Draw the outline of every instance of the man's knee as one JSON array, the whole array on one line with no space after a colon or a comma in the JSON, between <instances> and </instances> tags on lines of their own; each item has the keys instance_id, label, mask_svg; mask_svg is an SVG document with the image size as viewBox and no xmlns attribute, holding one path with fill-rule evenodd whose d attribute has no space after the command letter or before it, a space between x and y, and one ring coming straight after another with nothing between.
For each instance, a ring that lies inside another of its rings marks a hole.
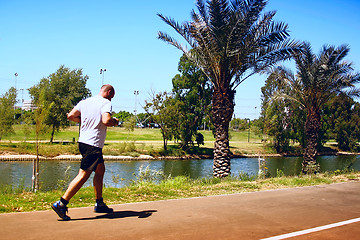
<instances>
[{"instance_id":1,"label":"man's knee","mask_svg":"<svg viewBox=\"0 0 360 240\"><path fill-rule=\"evenodd\" d=\"M86 181L90 176L92 171L88 171L81 169L80 169L78 174L78 178L79 178Z\"/></svg>"},{"instance_id":2,"label":"man's knee","mask_svg":"<svg viewBox=\"0 0 360 240\"><path fill-rule=\"evenodd\" d=\"M95 169L95 174L98 175L104 175L105 171L105 167L104 163L99 163L97 166L96 171Z\"/></svg>"}]
</instances>

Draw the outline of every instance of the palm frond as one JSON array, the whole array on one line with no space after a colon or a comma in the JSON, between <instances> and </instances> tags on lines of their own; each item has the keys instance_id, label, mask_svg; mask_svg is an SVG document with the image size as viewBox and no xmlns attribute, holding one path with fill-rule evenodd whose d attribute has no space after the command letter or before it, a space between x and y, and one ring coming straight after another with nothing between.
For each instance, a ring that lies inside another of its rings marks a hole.
<instances>
[{"instance_id":1,"label":"palm frond","mask_svg":"<svg viewBox=\"0 0 360 240\"><path fill-rule=\"evenodd\" d=\"M194 42L192 37L189 33L188 28L188 23L184 23L181 25L171 18L166 17L160 14L157 15L166 23L170 26L177 32L188 42L191 47L194 47L196 43ZM160 34L163 35L167 35L165 34Z\"/></svg>"},{"instance_id":2,"label":"palm frond","mask_svg":"<svg viewBox=\"0 0 360 240\"><path fill-rule=\"evenodd\" d=\"M270 44L274 44L285 40L289 37L288 29L288 25L282 22L271 22L263 31L260 36L259 43L260 46L266 46Z\"/></svg>"},{"instance_id":3,"label":"palm frond","mask_svg":"<svg viewBox=\"0 0 360 240\"><path fill-rule=\"evenodd\" d=\"M186 54L189 50L183 45L178 42L173 38L168 35L168 34L161 32L160 33L159 31L158 36L159 39L164 41L170 44L171 45L172 45L180 50L184 53Z\"/></svg>"},{"instance_id":4,"label":"palm frond","mask_svg":"<svg viewBox=\"0 0 360 240\"><path fill-rule=\"evenodd\" d=\"M360 89L358 88L349 88L351 89L344 90L343 93L350 97L353 97L360 98Z\"/></svg>"},{"instance_id":5,"label":"palm frond","mask_svg":"<svg viewBox=\"0 0 360 240\"><path fill-rule=\"evenodd\" d=\"M261 20L259 20L260 14L263 8L266 4L265 1L233 1L230 7L233 11L229 19L227 32L225 40L226 41L223 45L225 52L226 57L233 57L233 59L241 59L246 58L247 54L252 52L258 47L256 44L257 40L256 39L262 32L262 28L271 22L275 12L265 13Z\"/></svg>"},{"instance_id":6,"label":"palm frond","mask_svg":"<svg viewBox=\"0 0 360 240\"><path fill-rule=\"evenodd\" d=\"M280 61L288 60L291 59L294 54L296 54L302 50L301 42L289 39L275 44L272 44L260 49L249 56L249 62L253 65L256 72L264 71L272 67Z\"/></svg>"},{"instance_id":7,"label":"palm frond","mask_svg":"<svg viewBox=\"0 0 360 240\"><path fill-rule=\"evenodd\" d=\"M262 45L260 39L270 24L275 14L275 12L264 13L264 15L260 20L256 12L257 19L253 21L251 20L253 16L252 17L253 12L248 12L250 13L245 13L245 15L241 17L235 14L235 20L233 20L232 28L230 30L230 34L228 35L227 46L228 55L233 56L237 54L241 51L247 46L247 49L251 45L255 49ZM248 52L252 52L252 50L248 50Z\"/></svg>"},{"instance_id":8,"label":"palm frond","mask_svg":"<svg viewBox=\"0 0 360 240\"><path fill-rule=\"evenodd\" d=\"M279 91L280 92L275 92L271 98L270 98L269 102L272 102L280 100L286 99L299 103L299 105L305 108L307 107L302 103L304 102L298 101L300 100L292 95L286 94Z\"/></svg>"},{"instance_id":9,"label":"palm frond","mask_svg":"<svg viewBox=\"0 0 360 240\"><path fill-rule=\"evenodd\" d=\"M200 14L206 23L207 21L208 23L209 18L208 14L206 10L206 5L204 0L197 0L197 8Z\"/></svg>"}]
</instances>

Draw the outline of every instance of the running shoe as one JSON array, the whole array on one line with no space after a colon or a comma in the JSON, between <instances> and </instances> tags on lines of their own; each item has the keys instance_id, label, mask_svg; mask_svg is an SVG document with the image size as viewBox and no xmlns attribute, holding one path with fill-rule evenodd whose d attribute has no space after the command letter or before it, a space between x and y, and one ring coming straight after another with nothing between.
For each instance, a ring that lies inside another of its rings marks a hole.
<instances>
[{"instance_id":1,"label":"running shoe","mask_svg":"<svg viewBox=\"0 0 360 240\"><path fill-rule=\"evenodd\" d=\"M112 213L113 211L113 209L108 207L105 203L104 203L100 205L96 203L94 209L95 212L100 213Z\"/></svg>"},{"instance_id":2,"label":"running shoe","mask_svg":"<svg viewBox=\"0 0 360 240\"><path fill-rule=\"evenodd\" d=\"M65 214L68 212L68 208L66 206L62 207L60 205L60 201L55 202L52 206L52 209L57 213L59 217L65 221L71 220L70 219L70 217Z\"/></svg>"}]
</instances>

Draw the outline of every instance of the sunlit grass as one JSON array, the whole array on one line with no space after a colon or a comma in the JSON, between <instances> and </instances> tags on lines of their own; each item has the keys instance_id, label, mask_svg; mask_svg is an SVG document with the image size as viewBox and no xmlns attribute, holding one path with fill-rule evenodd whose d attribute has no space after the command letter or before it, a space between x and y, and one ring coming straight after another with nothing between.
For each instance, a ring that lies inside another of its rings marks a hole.
<instances>
[{"instance_id":1,"label":"sunlit grass","mask_svg":"<svg viewBox=\"0 0 360 240\"><path fill-rule=\"evenodd\" d=\"M167 142L169 151L165 152L163 149L163 141L160 129L144 128L135 128L134 131L128 131L124 128L114 127L108 127L107 136L103 152L107 155L121 155L138 156L141 154L162 155L169 155L178 156L186 153L176 150L178 143L171 140ZM79 126L72 126L55 133L54 143L50 145L50 133L43 135L41 138L40 155L51 157L63 154L78 154L77 145ZM34 141L35 137L33 133L25 137L23 129L24 125L14 125L15 133L4 137L0 143L0 150L4 152L22 154L36 154ZM240 132L230 131L230 145L231 151L235 154L257 154L270 151L261 141L260 137L257 137L253 134L248 135L248 131ZM204 144L198 148L195 141L195 148L189 149L188 153L196 154L211 155L215 139L211 130L201 130L200 132L204 137Z\"/></svg>"},{"instance_id":2,"label":"sunlit grass","mask_svg":"<svg viewBox=\"0 0 360 240\"><path fill-rule=\"evenodd\" d=\"M107 136L103 152L107 155L122 155L137 156L141 154L148 154L156 156L161 155L165 155L178 156L186 153L176 150L180 144L171 140L168 141L168 149L171 151L164 151L162 135L160 129L144 128L135 128L134 131L128 131L124 128L114 127L108 127ZM276 154L275 150L271 145L271 141L255 135L252 131L245 130L245 131L229 131L230 145L230 150L235 155L253 155ZM79 126L72 126L54 134L54 144L49 144L50 136L50 132L41 137L41 141L40 154L44 156L56 156L62 154L78 154L77 144L72 144L77 142ZM22 125L14 125L15 134L3 137L0 143L0 151L9 153L28 154L35 154L34 141L35 137L33 133L25 137ZM199 131L204 137L204 145L197 146L196 142L194 142L194 147L187 150L187 154L212 155L215 139L211 130L201 130ZM301 149L299 144L292 144L290 152L297 154L301 154ZM336 145L330 143L324 146L330 149L336 149ZM126 151L126 145L133 145L135 148L130 149L130 151Z\"/></svg>"},{"instance_id":3,"label":"sunlit grass","mask_svg":"<svg viewBox=\"0 0 360 240\"><path fill-rule=\"evenodd\" d=\"M238 177L229 177L225 179L208 178L200 179L191 179L184 176L180 176L173 178L165 178L161 180L152 178L145 178L139 177L129 186L120 188L108 187L104 187L104 198L108 204L118 204L136 202L164 200L227 194L260 191L274 189L300 187L360 180L360 172L338 173L327 173L316 175L288 177L279 177L263 179L247 180L242 180ZM35 194L26 189L19 187L15 189L10 186L2 186L0 189L0 212L18 212L42 210L49 210L51 207L51 203L55 202L63 194L63 190L56 190L45 192L40 191ZM94 195L92 187L84 187L75 195L71 201L70 207L80 207L93 206L94 202ZM144 175L154 174L144 169ZM156 174L157 177L162 174Z\"/></svg>"}]
</instances>

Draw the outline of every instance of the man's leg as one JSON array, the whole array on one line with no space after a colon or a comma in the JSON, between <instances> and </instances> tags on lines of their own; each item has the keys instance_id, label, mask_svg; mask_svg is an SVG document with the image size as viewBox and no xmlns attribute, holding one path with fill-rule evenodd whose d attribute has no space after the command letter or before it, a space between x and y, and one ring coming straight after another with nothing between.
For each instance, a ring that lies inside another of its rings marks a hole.
<instances>
[{"instance_id":1,"label":"man's leg","mask_svg":"<svg viewBox=\"0 0 360 240\"><path fill-rule=\"evenodd\" d=\"M62 197L64 199L67 201L71 201L70 200L79 190L88 179L90 176L92 172L93 171L86 171L82 169L80 169L78 174L72 181L69 185L68 188Z\"/></svg>"},{"instance_id":2,"label":"man's leg","mask_svg":"<svg viewBox=\"0 0 360 240\"><path fill-rule=\"evenodd\" d=\"M91 171L86 171L82 169L80 169L78 175L73 179L68 188L61 199L53 204L52 207L54 211L58 214L58 216L64 220L70 220L70 217L66 215L66 214L68 210L67 205L69 201L77 192L87 180L91 174L93 172Z\"/></svg>"},{"instance_id":3,"label":"man's leg","mask_svg":"<svg viewBox=\"0 0 360 240\"><path fill-rule=\"evenodd\" d=\"M99 163L97 166L93 180L94 189L96 200L94 211L100 213L112 213L113 211L113 209L108 207L103 201L102 193L103 189L103 179L105 171L105 167L104 163Z\"/></svg>"},{"instance_id":4,"label":"man's leg","mask_svg":"<svg viewBox=\"0 0 360 240\"><path fill-rule=\"evenodd\" d=\"M93 180L93 183L95 195L96 199L100 199L102 198L103 184L103 179L105 171L105 167L104 163L99 163L97 166Z\"/></svg>"}]
</instances>

